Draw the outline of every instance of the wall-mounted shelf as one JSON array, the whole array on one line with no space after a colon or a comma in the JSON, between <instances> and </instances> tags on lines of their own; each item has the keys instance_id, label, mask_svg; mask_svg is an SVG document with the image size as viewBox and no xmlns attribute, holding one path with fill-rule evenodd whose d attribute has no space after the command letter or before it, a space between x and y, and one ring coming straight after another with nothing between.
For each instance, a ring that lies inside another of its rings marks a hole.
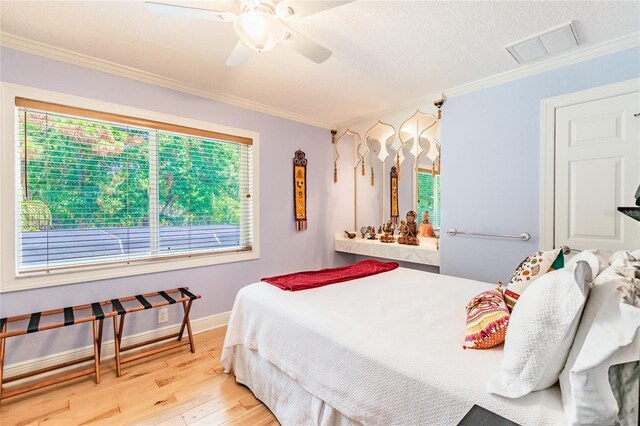
<instances>
[{"instance_id":1,"label":"wall-mounted shelf","mask_svg":"<svg viewBox=\"0 0 640 426\"><path fill-rule=\"evenodd\" d=\"M378 240L373 240L363 239L358 236L353 239L348 239L344 233L335 233L335 251L350 253L360 255L414 263L436 266L440 266L440 251L436 249L435 239L421 238L421 245L417 246L401 245L396 242L392 243L383 243Z\"/></svg>"}]
</instances>

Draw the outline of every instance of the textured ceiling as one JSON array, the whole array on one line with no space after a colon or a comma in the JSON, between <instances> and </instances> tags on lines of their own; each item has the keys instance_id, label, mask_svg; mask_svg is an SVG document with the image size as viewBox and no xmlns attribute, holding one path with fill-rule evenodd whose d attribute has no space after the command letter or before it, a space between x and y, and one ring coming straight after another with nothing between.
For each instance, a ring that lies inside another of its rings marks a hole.
<instances>
[{"instance_id":1,"label":"textured ceiling","mask_svg":"<svg viewBox=\"0 0 640 426\"><path fill-rule=\"evenodd\" d=\"M145 9L143 1L1 1L1 29L4 33L55 46L184 82L207 91L235 96L308 117L315 121L330 124L401 105L448 88L519 67L502 46L574 19L580 41L588 46L640 31L640 2L495 2L359 1L291 22L291 27L332 50L334 55L320 66L283 47L254 56L244 67L228 68L224 62L238 40L230 24L155 15ZM156 0L179 4L222 10L237 10L238 4L232 1L199 1Z\"/></svg>"}]
</instances>

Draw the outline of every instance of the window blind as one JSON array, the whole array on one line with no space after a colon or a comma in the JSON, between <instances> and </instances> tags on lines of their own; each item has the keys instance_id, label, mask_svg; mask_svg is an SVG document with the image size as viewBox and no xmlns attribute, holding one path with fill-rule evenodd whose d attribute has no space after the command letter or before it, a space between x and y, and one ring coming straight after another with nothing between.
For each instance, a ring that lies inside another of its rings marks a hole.
<instances>
[{"instance_id":1,"label":"window blind","mask_svg":"<svg viewBox=\"0 0 640 426\"><path fill-rule=\"evenodd\" d=\"M117 264L247 250L251 250L253 238L253 164L251 139L118 115L16 98L20 174L17 201L20 213L16 231L18 246L18 273L28 273L109 264Z\"/></svg>"}]
</instances>

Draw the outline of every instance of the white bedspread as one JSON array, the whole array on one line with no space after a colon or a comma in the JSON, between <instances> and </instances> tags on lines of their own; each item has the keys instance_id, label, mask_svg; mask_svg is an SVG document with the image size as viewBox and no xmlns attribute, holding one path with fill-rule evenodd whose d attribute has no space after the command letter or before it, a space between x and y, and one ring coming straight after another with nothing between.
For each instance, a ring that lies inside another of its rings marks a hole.
<instances>
[{"instance_id":1,"label":"white bedspread","mask_svg":"<svg viewBox=\"0 0 640 426\"><path fill-rule=\"evenodd\" d=\"M462 350L465 331L465 305L475 294L490 288L491 284L401 268L393 271L352 281L299 292L286 292L266 283L257 283L244 288L237 294L222 353L222 364L227 371L231 370L236 346L252 350L297 382L304 389L355 422L370 425L455 425L473 405L477 404L522 425L565 424L559 388L557 386L513 400L489 394L486 389L487 380L497 373L502 356L502 346L488 350Z\"/></svg>"}]
</instances>

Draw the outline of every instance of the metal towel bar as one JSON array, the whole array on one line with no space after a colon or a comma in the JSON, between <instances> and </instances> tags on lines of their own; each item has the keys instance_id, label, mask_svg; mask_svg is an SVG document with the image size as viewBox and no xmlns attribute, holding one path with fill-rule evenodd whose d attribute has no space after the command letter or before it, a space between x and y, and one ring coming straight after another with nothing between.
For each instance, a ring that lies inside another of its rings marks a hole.
<instances>
[{"instance_id":1,"label":"metal towel bar","mask_svg":"<svg viewBox=\"0 0 640 426\"><path fill-rule=\"evenodd\" d=\"M572 252L580 252L582 251L578 249L574 249L564 245L559 248L561 248L564 255L568 255Z\"/></svg>"},{"instance_id":2,"label":"metal towel bar","mask_svg":"<svg viewBox=\"0 0 640 426\"><path fill-rule=\"evenodd\" d=\"M527 241L531 239L531 234L524 232L518 235L487 233L463 232L458 230L454 228L452 228L446 231L448 235L454 236L459 234L462 235L485 236L491 237L504 238L517 239Z\"/></svg>"}]
</instances>

